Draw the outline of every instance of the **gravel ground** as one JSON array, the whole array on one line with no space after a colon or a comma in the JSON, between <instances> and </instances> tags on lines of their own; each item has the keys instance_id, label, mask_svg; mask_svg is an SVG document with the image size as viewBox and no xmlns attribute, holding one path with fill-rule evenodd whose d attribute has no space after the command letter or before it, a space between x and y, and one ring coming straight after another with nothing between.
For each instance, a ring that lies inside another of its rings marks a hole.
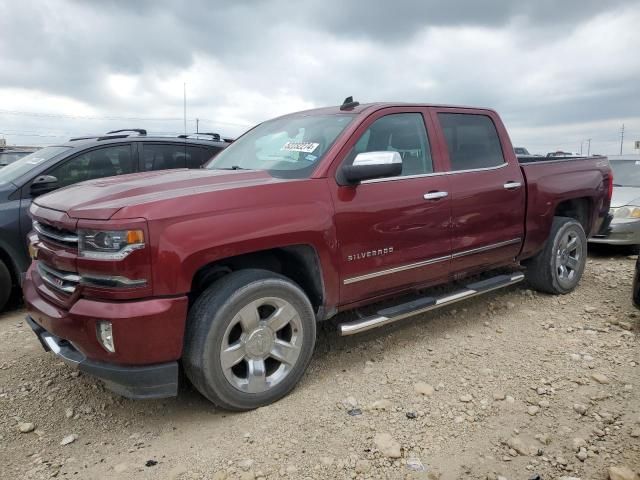
<instances>
[{"instance_id":1,"label":"gravel ground","mask_svg":"<svg viewBox=\"0 0 640 480\"><path fill-rule=\"evenodd\" d=\"M75 372L43 350L17 310L0 316L0 479L61 478L86 479L133 478L155 479L354 478L496 479L607 479L610 467L628 467L610 473L614 479L632 479L640 469L640 383L639 316L629 300L634 261L629 256L592 255L580 287L573 293L559 298L535 293L520 285L356 337L340 338L330 326L321 329L314 358L301 384L290 396L271 406L239 415L217 410L187 386L176 399L157 401L130 401L111 394L97 381Z\"/></svg>"}]
</instances>

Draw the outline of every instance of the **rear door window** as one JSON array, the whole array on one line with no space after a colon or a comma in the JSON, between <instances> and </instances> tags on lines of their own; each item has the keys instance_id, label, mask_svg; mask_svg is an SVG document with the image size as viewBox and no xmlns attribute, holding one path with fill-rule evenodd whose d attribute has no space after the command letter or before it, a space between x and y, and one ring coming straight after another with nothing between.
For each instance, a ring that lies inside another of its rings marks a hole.
<instances>
[{"instance_id":1,"label":"rear door window","mask_svg":"<svg viewBox=\"0 0 640 480\"><path fill-rule=\"evenodd\" d=\"M153 144L144 142L142 145L142 151L143 167L145 171L181 168L185 168L187 164L186 160L185 145L180 143L172 144Z\"/></svg>"},{"instance_id":2,"label":"rear door window","mask_svg":"<svg viewBox=\"0 0 640 480\"><path fill-rule=\"evenodd\" d=\"M218 148L211 148L192 146L186 146L186 164L187 168L199 168L218 153L222 149Z\"/></svg>"},{"instance_id":3,"label":"rear door window","mask_svg":"<svg viewBox=\"0 0 640 480\"><path fill-rule=\"evenodd\" d=\"M59 186L64 187L82 181L130 173L135 172L130 143L121 145L113 146L92 150L81 154L51 169L47 174L57 177Z\"/></svg>"},{"instance_id":4,"label":"rear door window","mask_svg":"<svg viewBox=\"0 0 640 480\"><path fill-rule=\"evenodd\" d=\"M492 167L499 166L505 163L498 134L493 121L487 115L448 113L438 113L438 118L446 140L452 170L457 171Z\"/></svg>"}]
</instances>

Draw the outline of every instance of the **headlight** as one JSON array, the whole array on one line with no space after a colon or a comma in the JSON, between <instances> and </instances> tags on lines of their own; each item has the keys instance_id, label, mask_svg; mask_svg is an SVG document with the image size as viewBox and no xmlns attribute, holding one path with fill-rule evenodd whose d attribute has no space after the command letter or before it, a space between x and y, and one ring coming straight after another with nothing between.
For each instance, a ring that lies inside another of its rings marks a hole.
<instances>
[{"instance_id":1,"label":"headlight","mask_svg":"<svg viewBox=\"0 0 640 480\"><path fill-rule=\"evenodd\" d=\"M90 230L79 230L79 253L81 257L108 260L121 260L128 256L131 252L145 247L143 230L106 231Z\"/></svg>"},{"instance_id":2,"label":"headlight","mask_svg":"<svg viewBox=\"0 0 640 480\"><path fill-rule=\"evenodd\" d=\"M613 210L613 214L614 218L625 219L640 219L640 207L634 206L626 206L614 209Z\"/></svg>"}]
</instances>

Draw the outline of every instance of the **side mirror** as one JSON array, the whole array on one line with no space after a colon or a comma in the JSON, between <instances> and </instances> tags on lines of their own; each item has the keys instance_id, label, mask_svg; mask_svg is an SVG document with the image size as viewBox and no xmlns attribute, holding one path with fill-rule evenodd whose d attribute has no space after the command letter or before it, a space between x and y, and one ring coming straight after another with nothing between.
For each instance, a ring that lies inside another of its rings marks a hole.
<instances>
[{"instance_id":1,"label":"side mirror","mask_svg":"<svg viewBox=\"0 0 640 480\"><path fill-rule=\"evenodd\" d=\"M371 152L364 152L357 155L354 160L352 165L347 165L342 168L342 172L345 179L351 184L356 184L365 180L397 176L401 174L402 170L402 158L398 152L390 151L375 151Z\"/></svg>"},{"instance_id":2,"label":"side mirror","mask_svg":"<svg viewBox=\"0 0 640 480\"><path fill-rule=\"evenodd\" d=\"M32 183L31 182L30 191L31 195L35 197L52 191L59 187L58 183L58 179L54 176L50 175L41 175L36 177Z\"/></svg>"}]
</instances>

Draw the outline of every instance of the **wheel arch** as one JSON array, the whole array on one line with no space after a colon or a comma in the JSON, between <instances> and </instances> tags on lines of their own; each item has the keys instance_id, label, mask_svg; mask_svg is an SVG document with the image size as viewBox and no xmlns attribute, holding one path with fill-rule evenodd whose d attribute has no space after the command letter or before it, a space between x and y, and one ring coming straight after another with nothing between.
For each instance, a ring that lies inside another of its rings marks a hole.
<instances>
[{"instance_id":1,"label":"wheel arch","mask_svg":"<svg viewBox=\"0 0 640 480\"><path fill-rule=\"evenodd\" d=\"M261 269L278 273L287 277L299 285L308 297L319 320L327 319L327 312L325 307L326 293L321 262L317 251L312 245L304 244L299 244L250 252L220 259L203 265L198 268L193 276L189 295L192 303L209 285L232 272L250 268Z\"/></svg>"},{"instance_id":2,"label":"wheel arch","mask_svg":"<svg viewBox=\"0 0 640 480\"><path fill-rule=\"evenodd\" d=\"M0 243L0 259L7 267L11 276L14 286L19 286L20 280L20 268L16 261L15 262L15 257L4 244Z\"/></svg>"},{"instance_id":3,"label":"wheel arch","mask_svg":"<svg viewBox=\"0 0 640 480\"><path fill-rule=\"evenodd\" d=\"M581 197L577 198L569 199L560 202L555 206L554 217L568 217L577 220L581 225L588 236L589 232L590 232L593 220L593 203L591 198L587 197Z\"/></svg>"}]
</instances>

